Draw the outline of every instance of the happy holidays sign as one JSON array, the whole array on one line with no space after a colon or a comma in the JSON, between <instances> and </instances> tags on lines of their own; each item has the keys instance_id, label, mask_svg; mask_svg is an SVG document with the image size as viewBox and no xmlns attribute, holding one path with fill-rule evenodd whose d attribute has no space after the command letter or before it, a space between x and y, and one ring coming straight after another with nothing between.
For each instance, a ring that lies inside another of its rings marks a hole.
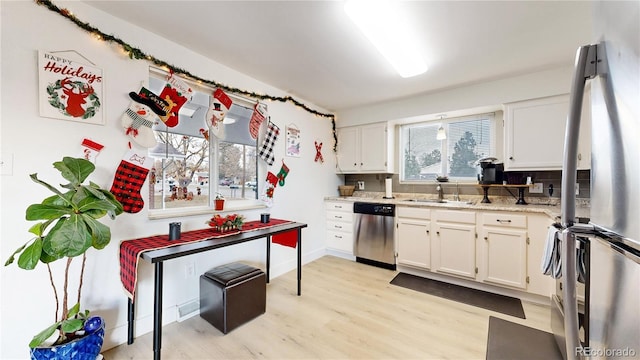
<instances>
[{"instance_id":1,"label":"happy holidays sign","mask_svg":"<svg viewBox=\"0 0 640 360\"><path fill-rule=\"evenodd\" d=\"M40 115L44 117L76 121L93 124L104 124L103 107L102 101L103 97L103 79L102 70L97 67L76 61L66 55L62 57L59 53L39 51L38 55L39 77ZM74 51L69 51L65 53L75 53L82 56Z\"/></svg>"}]
</instances>

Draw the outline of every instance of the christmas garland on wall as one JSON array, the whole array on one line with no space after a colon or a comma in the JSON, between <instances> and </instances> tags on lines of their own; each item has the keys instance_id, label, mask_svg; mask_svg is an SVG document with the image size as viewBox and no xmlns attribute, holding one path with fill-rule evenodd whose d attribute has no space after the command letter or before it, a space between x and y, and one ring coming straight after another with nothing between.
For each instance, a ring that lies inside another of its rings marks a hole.
<instances>
[{"instance_id":1,"label":"christmas garland on wall","mask_svg":"<svg viewBox=\"0 0 640 360\"><path fill-rule=\"evenodd\" d=\"M233 87L210 80L205 79L193 74L186 70L175 66L153 56L145 53L140 49L132 46L120 39L112 35L106 34L89 24L78 19L72 12L67 9L61 9L54 4L49 0L35 0L36 4L45 6L50 10L63 16L81 28L90 33L97 38L101 40L118 44L128 55L130 59L143 60L147 60L158 66L166 68L173 73L188 77L196 81L201 82L222 89L222 90L242 95L259 100L266 100L292 103L310 113L317 116L331 119L334 142L333 150L337 152L337 137L335 119L334 114L323 113L311 108L298 100L290 96L274 96L266 94L259 94L255 92Z\"/></svg>"}]
</instances>

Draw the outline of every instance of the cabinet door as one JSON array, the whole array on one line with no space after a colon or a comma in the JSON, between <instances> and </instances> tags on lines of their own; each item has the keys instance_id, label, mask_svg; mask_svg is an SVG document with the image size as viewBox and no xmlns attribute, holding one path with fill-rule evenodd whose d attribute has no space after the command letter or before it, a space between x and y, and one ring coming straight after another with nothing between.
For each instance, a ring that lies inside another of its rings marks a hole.
<instances>
[{"instance_id":1,"label":"cabinet door","mask_svg":"<svg viewBox=\"0 0 640 360\"><path fill-rule=\"evenodd\" d=\"M397 224L397 239L398 253L397 260L398 264L416 267L425 269L429 269L431 265L431 254L430 225L430 221L426 220L404 219L398 217Z\"/></svg>"},{"instance_id":2,"label":"cabinet door","mask_svg":"<svg viewBox=\"0 0 640 360\"><path fill-rule=\"evenodd\" d=\"M386 124L373 124L375 125L363 126L361 127L360 148L361 153L360 157L361 161L361 171L377 171L386 172L387 166L387 128Z\"/></svg>"},{"instance_id":3,"label":"cabinet door","mask_svg":"<svg viewBox=\"0 0 640 360\"><path fill-rule=\"evenodd\" d=\"M434 228L435 236L432 240L434 245L433 249L432 260L433 270L443 273L465 277L466 278L475 279L476 273L476 268L475 225L467 224L444 223L436 222Z\"/></svg>"},{"instance_id":4,"label":"cabinet door","mask_svg":"<svg viewBox=\"0 0 640 360\"><path fill-rule=\"evenodd\" d=\"M561 169L564 143L564 136L569 106L568 101L568 95L564 95L515 103L506 105L505 118L505 170L556 169Z\"/></svg>"},{"instance_id":5,"label":"cabinet door","mask_svg":"<svg viewBox=\"0 0 640 360\"><path fill-rule=\"evenodd\" d=\"M357 127L348 127L346 128L342 128L337 130L338 141L337 172L341 173L344 172L357 172L360 168L360 145L359 136L360 132Z\"/></svg>"},{"instance_id":6,"label":"cabinet door","mask_svg":"<svg viewBox=\"0 0 640 360\"><path fill-rule=\"evenodd\" d=\"M500 228L490 228L486 227L482 229L481 253L480 276L481 280L485 282L508 286L522 289L526 289L527 269L527 232L524 230L519 230Z\"/></svg>"}]
</instances>

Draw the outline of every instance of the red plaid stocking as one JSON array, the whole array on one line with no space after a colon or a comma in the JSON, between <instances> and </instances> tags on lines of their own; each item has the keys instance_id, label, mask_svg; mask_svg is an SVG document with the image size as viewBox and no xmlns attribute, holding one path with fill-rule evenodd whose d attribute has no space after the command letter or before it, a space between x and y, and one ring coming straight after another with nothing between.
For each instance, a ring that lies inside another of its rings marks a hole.
<instances>
[{"instance_id":1,"label":"red plaid stocking","mask_svg":"<svg viewBox=\"0 0 640 360\"><path fill-rule=\"evenodd\" d=\"M122 203L125 212L134 213L141 211L144 206L144 201L140 192L148 173L152 163L152 159L147 156L142 155L134 150L130 150L121 161L116 171L113 183L110 191L115 195L116 199Z\"/></svg>"}]
</instances>

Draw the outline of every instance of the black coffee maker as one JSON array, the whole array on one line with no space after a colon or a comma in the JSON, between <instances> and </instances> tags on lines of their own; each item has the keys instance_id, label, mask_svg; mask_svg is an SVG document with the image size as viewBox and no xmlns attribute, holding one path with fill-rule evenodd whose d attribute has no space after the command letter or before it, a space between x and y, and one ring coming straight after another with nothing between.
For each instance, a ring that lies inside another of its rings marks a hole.
<instances>
[{"instance_id":1,"label":"black coffee maker","mask_svg":"<svg viewBox=\"0 0 640 360\"><path fill-rule=\"evenodd\" d=\"M478 165L479 163L481 170L479 175L478 173L478 179L480 184L502 184L504 179L504 163L496 163L497 158L492 157L489 157L478 160Z\"/></svg>"}]
</instances>

